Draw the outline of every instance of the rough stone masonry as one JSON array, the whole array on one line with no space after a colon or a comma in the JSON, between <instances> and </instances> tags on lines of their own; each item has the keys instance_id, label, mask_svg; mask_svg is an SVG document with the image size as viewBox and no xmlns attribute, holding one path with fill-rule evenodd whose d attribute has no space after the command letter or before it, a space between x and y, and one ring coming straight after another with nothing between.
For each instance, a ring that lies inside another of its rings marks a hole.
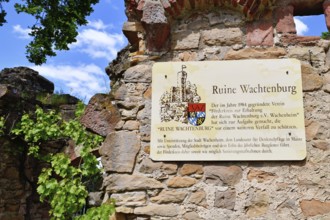
<instances>
[{"instance_id":1,"label":"rough stone masonry","mask_svg":"<svg viewBox=\"0 0 330 220\"><path fill-rule=\"evenodd\" d=\"M88 119L83 122L94 131L107 137L100 150L106 175L103 183L104 201L113 197L117 203L117 212L116 219L187 219L191 220L246 219L330 219L330 70L330 41L321 39L317 36L297 36L293 16L324 14L326 26L330 29L330 1L318 0L132 0L125 0L128 20L123 27L123 31L130 43L106 69L111 81L111 91L109 96L95 96L88 107L90 109ZM301 60L304 97L304 107L307 143L307 157L304 161L292 162L156 162L149 159L150 147L150 127L152 90L151 85L151 68L155 62L257 59L281 59L294 58ZM97 115L97 119L90 116Z\"/></svg>"}]
</instances>

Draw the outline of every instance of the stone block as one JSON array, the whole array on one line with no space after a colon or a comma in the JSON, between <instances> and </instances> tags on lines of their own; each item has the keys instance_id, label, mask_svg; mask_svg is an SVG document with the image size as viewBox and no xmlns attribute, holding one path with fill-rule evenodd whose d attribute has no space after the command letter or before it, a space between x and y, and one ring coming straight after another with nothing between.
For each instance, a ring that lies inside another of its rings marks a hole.
<instances>
[{"instance_id":1,"label":"stone block","mask_svg":"<svg viewBox=\"0 0 330 220\"><path fill-rule=\"evenodd\" d=\"M300 206L303 213L305 217L310 217L318 215L323 215L329 213L330 213L330 202L326 201L327 202L324 202L314 199L310 200L304 200L300 201Z\"/></svg>"},{"instance_id":2,"label":"stone block","mask_svg":"<svg viewBox=\"0 0 330 220\"><path fill-rule=\"evenodd\" d=\"M142 64L131 67L126 70L124 74L124 81L130 83L128 82L135 83L150 83L151 81L152 67L152 63L148 64Z\"/></svg>"},{"instance_id":3,"label":"stone block","mask_svg":"<svg viewBox=\"0 0 330 220\"><path fill-rule=\"evenodd\" d=\"M203 174L203 167L202 165L194 164L184 164L182 168L181 168L179 173L183 176L188 175L195 174L195 173L199 174Z\"/></svg>"},{"instance_id":4,"label":"stone block","mask_svg":"<svg viewBox=\"0 0 330 220\"><path fill-rule=\"evenodd\" d=\"M168 190L164 190L158 195L154 197L150 198L150 201L154 203L162 204L173 203L182 203L186 196L187 196L188 192L180 191Z\"/></svg>"},{"instance_id":5,"label":"stone block","mask_svg":"<svg viewBox=\"0 0 330 220\"><path fill-rule=\"evenodd\" d=\"M116 106L112 105L109 95L101 94L95 94L91 99L86 107L85 111L80 120L83 125L94 132L98 134L103 136L107 136L107 135L115 130L115 126L120 120L120 113Z\"/></svg>"},{"instance_id":6,"label":"stone block","mask_svg":"<svg viewBox=\"0 0 330 220\"><path fill-rule=\"evenodd\" d=\"M144 29L141 23L139 22L125 22L122 29L124 34L132 46L133 45L138 45L139 43L138 31L139 32L144 32Z\"/></svg>"},{"instance_id":7,"label":"stone block","mask_svg":"<svg viewBox=\"0 0 330 220\"><path fill-rule=\"evenodd\" d=\"M318 36L298 36L295 34L283 34L281 37L281 42L285 45L298 45L309 46L313 46L317 45L321 38Z\"/></svg>"},{"instance_id":8,"label":"stone block","mask_svg":"<svg viewBox=\"0 0 330 220\"><path fill-rule=\"evenodd\" d=\"M203 218L202 218L197 214L199 213L193 212L188 212L183 215L184 220L203 220Z\"/></svg>"},{"instance_id":9,"label":"stone block","mask_svg":"<svg viewBox=\"0 0 330 220\"><path fill-rule=\"evenodd\" d=\"M296 33L295 23L294 22L293 15L294 7L292 6L287 6L283 7L280 7L275 10L276 25L276 29L277 33Z\"/></svg>"},{"instance_id":10,"label":"stone block","mask_svg":"<svg viewBox=\"0 0 330 220\"><path fill-rule=\"evenodd\" d=\"M251 188L249 194L248 203L249 203L247 207L246 208L246 213L249 218L255 218L263 215L268 211L269 207L269 197L267 193L263 191L258 190L256 191L255 192L253 188Z\"/></svg>"},{"instance_id":11,"label":"stone block","mask_svg":"<svg viewBox=\"0 0 330 220\"><path fill-rule=\"evenodd\" d=\"M293 58L300 59L298 60L304 61L310 63L313 67L317 68L322 67L325 65L326 55L323 48L317 47L307 47L295 46L293 47L289 47L288 50L288 57Z\"/></svg>"},{"instance_id":12,"label":"stone block","mask_svg":"<svg viewBox=\"0 0 330 220\"><path fill-rule=\"evenodd\" d=\"M229 46L242 43L243 39L243 32L239 29L241 28L229 28L223 29L213 28L215 29L207 30L202 32L202 42L207 45L210 46Z\"/></svg>"},{"instance_id":13,"label":"stone block","mask_svg":"<svg viewBox=\"0 0 330 220\"><path fill-rule=\"evenodd\" d=\"M273 33L273 26L272 21L257 21L259 22L249 23L247 26L247 45L250 46L273 46L274 42Z\"/></svg>"},{"instance_id":14,"label":"stone block","mask_svg":"<svg viewBox=\"0 0 330 220\"><path fill-rule=\"evenodd\" d=\"M149 51L158 51L166 49L167 45L166 43L169 38L170 32L170 27L168 23L163 5L158 1L148 1L144 3L142 19L141 19L143 26L146 31L146 41L147 47Z\"/></svg>"},{"instance_id":15,"label":"stone block","mask_svg":"<svg viewBox=\"0 0 330 220\"><path fill-rule=\"evenodd\" d=\"M112 174L104 179L103 185L106 189L106 191L113 193L119 192L130 191L142 190L155 189L160 189L164 188L164 185L160 182L154 179L146 177L147 176L137 175L130 175L126 174L120 175Z\"/></svg>"},{"instance_id":16,"label":"stone block","mask_svg":"<svg viewBox=\"0 0 330 220\"><path fill-rule=\"evenodd\" d=\"M100 153L102 156L102 163L104 167L105 171L122 172L132 172L134 167L136 156L140 148L140 139L135 132L121 131L113 132L108 135L100 148Z\"/></svg>"},{"instance_id":17,"label":"stone block","mask_svg":"<svg viewBox=\"0 0 330 220\"><path fill-rule=\"evenodd\" d=\"M133 131L134 130L138 130L140 125L140 122L131 120L127 121L126 120L125 124L124 124L122 129L125 130Z\"/></svg>"},{"instance_id":18,"label":"stone block","mask_svg":"<svg viewBox=\"0 0 330 220\"><path fill-rule=\"evenodd\" d=\"M241 180L242 176L242 170L240 167L236 166L205 166L204 169L204 174L206 183L208 183L218 185L229 185L231 186L236 184Z\"/></svg>"},{"instance_id":19,"label":"stone block","mask_svg":"<svg viewBox=\"0 0 330 220\"><path fill-rule=\"evenodd\" d=\"M153 162L151 159L147 158L145 159L144 159L139 170L139 172L149 174L153 173L155 171L160 169L162 165L162 162Z\"/></svg>"},{"instance_id":20,"label":"stone block","mask_svg":"<svg viewBox=\"0 0 330 220\"><path fill-rule=\"evenodd\" d=\"M324 151L326 151L330 149L330 140L326 141L328 140L316 140L312 143L313 147L314 147Z\"/></svg>"},{"instance_id":21,"label":"stone block","mask_svg":"<svg viewBox=\"0 0 330 220\"><path fill-rule=\"evenodd\" d=\"M206 192L204 190L201 190L197 191L191 194L189 198L188 197L188 202L193 204L205 207L207 206L206 197Z\"/></svg>"},{"instance_id":22,"label":"stone block","mask_svg":"<svg viewBox=\"0 0 330 220\"><path fill-rule=\"evenodd\" d=\"M325 0L323 4L323 11L325 16L326 24L328 31L330 31L330 2L329 0Z\"/></svg>"},{"instance_id":23,"label":"stone block","mask_svg":"<svg viewBox=\"0 0 330 220\"><path fill-rule=\"evenodd\" d=\"M168 187L177 188L182 188L189 187L195 184L197 181L196 179L188 177L183 177L178 176L174 177L170 179L169 179L167 183Z\"/></svg>"},{"instance_id":24,"label":"stone block","mask_svg":"<svg viewBox=\"0 0 330 220\"><path fill-rule=\"evenodd\" d=\"M111 195L111 198L115 200L116 204L116 206L128 206L126 207L135 206L142 206L146 205L147 200L147 196L145 192L127 192L125 193L119 193L121 194L116 193Z\"/></svg>"},{"instance_id":25,"label":"stone block","mask_svg":"<svg viewBox=\"0 0 330 220\"><path fill-rule=\"evenodd\" d=\"M247 177L249 181L253 181L251 180L256 179L258 183L261 183L272 180L277 178L277 175L273 173L267 172L261 170L251 169L248 173Z\"/></svg>"},{"instance_id":26,"label":"stone block","mask_svg":"<svg viewBox=\"0 0 330 220\"><path fill-rule=\"evenodd\" d=\"M180 210L181 209L177 206L173 205L147 205L149 206L135 208L134 213L134 214L139 215L157 216L166 217L174 217L178 215Z\"/></svg>"},{"instance_id":27,"label":"stone block","mask_svg":"<svg viewBox=\"0 0 330 220\"><path fill-rule=\"evenodd\" d=\"M306 128L306 140L309 141L313 140L318 132L321 126L318 122L314 121L310 123Z\"/></svg>"},{"instance_id":28,"label":"stone block","mask_svg":"<svg viewBox=\"0 0 330 220\"><path fill-rule=\"evenodd\" d=\"M162 172L163 170L166 174L170 175L171 174L175 174L177 172L178 166L177 164L173 163L163 163L162 168L161 166Z\"/></svg>"},{"instance_id":29,"label":"stone block","mask_svg":"<svg viewBox=\"0 0 330 220\"><path fill-rule=\"evenodd\" d=\"M216 207L225 209L234 210L236 201L236 191L233 189L229 189L223 192L221 191L216 191L215 198L214 206Z\"/></svg>"},{"instance_id":30,"label":"stone block","mask_svg":"<svg viewBox=\"0 0 330 220\"><path fill-rule=\"evenodd\" d=\"M308 91L314 91L319 89L322 88L323 84L323 79L320 75L316 74L314 74L304 75L306 74L302 75L302 79L303 91L307 92Z\"/></svg>"},{"instance_id":31,"label":"stone block","mask_svg":"<svg viewBox=\"0 0 330 220\"><path fill-rule=\"evenodd\" d=\"M181 32L176 32L172 34L172 49L175 50L180 50L197 49L199 45L200 35L200 33L198 32L186 31L179 31Z\"/></svg>"},{"instance_id":32,"label":"stone block","mask_svg":"<svg viewBox=\"0 0 330 220\"><path fill-rule=\"evenodd\" d=\"M231 49L225 56L224 60L231 60L250 59L274 59L282 57L286 55L286 50L283 48L274 47L270 47L268 48L245 48L241 50L235 50Z\"/></svg>"}]
</instances>

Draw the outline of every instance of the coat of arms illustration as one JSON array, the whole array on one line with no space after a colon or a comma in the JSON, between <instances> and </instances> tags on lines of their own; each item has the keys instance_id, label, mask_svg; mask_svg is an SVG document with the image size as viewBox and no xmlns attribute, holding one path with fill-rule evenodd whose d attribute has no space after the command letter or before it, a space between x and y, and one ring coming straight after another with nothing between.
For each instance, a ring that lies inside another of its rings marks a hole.
<instances>
[{"instance_id":1,"label":"coat of arms illustration","mask_svg":"<svg viewBox=\"0 0 330 220\"><path fill-rule=\"evenodd\" d=\"M188 74L184 69L188 68L184 65L182 65L182 70L178 72L177 77L177 86L171 87L170 91L166 91L160 98L160 107L161 105L160 114L161 122L176 121L186 124L190 123L192 125L197 126L201 125L205 121L206 113L206 103L200 103L201 97L197 93L197 86L191 83L187 79Z\"/></svg>"}]
</instances>

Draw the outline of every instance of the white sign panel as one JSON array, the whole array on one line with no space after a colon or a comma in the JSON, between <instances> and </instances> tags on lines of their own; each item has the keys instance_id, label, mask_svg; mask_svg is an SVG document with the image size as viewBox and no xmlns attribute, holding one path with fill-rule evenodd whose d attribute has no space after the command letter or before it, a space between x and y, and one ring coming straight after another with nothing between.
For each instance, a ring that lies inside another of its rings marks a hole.
<instances>
[{"instance_id":1,"label":"white sign panel","mask_svg":"<svg viewBox=\"0 0 330 220\"><path fill-rule=\"evenodd\" d=\"M210 61L204 62L177 62L157 63L153 66L152 85L152 111L151 134L151 158L158 161L203 161L207 160L228 161L273 160L303 160L306 156L306 150L300 61L293 59L281 59L277 60Z\"/></svg>"}]
</instances>

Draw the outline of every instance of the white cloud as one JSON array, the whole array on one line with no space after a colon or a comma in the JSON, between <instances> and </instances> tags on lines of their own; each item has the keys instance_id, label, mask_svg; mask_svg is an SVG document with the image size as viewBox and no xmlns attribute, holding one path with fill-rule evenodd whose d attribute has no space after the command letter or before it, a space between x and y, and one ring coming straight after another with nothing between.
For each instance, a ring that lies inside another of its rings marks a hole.
<instances>
[{"instance_id":1,"label":"white cloud","mask_svg":"<svg viewBox=\"0 0 330 220\"><path fill-rule=\"evenodd\" d=\"M88 21L88 26L97 30L104 30L108 28L112 28L114 26L111 24L104 24L104 22L102 20L98 19L99 20L92 21Z\"/></svg>"},{"instance_id":2,"label":"white cloud","mask_svg":"<svg viewBox=\"0 0 330 220\"><path fill-rule=\"evenodd\" d=\"M25 39L29 39L32 37L30 36L29 35L30 31L31 33L31 29L28 28L24 28L20 25L16 25L14 26L13 27L13 32L17 34L18 34L18 38Z\"/></svg>"},{"instance_id":3,"label":"white cloud","mask_svg":"<svg viewBox=\"0 0 330 220\"><path fill-rule=\"evenodd\" d=\"M124 47L126 43L125 38L123 34L114 33L110 33L105 30L112 25L106 25L100 20L95 21L89 21L89 24L85 27L81 29L77 38L77 42L71 45L71 49L76 49L81 52L86 54L92 58L101 58L110 61L116 57L118 51Z\"/></svg>"},{"instance_id":4,"label":"white cloud","mask_svg":"<svg viewBox=\"0 0 330 220\"><path fill-rule=\"evenodd\" d=\"M45 77L61 87L56 89L62 90L67 93L69 93L79 98L88 100L97 93L109 93L109 81L103 70L99 67L94 64L83 64L76 66L62 65L58 65L46 64L46 65L30 67L39 72L39 74Z\"/></svg>"},{"instance_id":5,"label":"white cloud","mask_svg":"<svg viewBox=\"0 0 330 220\"><path fill-rule=\"evenodd\" d=\"M305 23L304 24L302 20L295 17L294 16L294 21L296 26L297 34L298 35L303 35L307 33L309 29L307 25Z\"/></svg>"}]
</instances>

